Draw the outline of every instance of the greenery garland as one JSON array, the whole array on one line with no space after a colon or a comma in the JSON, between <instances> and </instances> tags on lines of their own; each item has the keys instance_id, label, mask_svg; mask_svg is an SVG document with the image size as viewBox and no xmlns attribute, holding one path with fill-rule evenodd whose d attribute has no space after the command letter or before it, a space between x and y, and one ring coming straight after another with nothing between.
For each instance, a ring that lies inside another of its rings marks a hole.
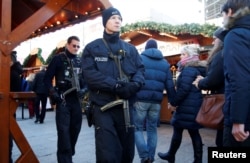
<instances>
[{"instance_id":1,"label":"greenery garland","mask_svg":"<svg viewBox=\"0 0 250 163\"><path fill-rule=\"evenodd\" d=\"M193 35L200 35L200 34L206 37L212 37L215 30L219 27L213 24L204 23L206 24L190 23L191 24L186 23L178 25L173 25L166 23L159 23L151 21L141 21L135 23L129 24L125 24L125 25L121 27L121 35L134 31L147 30L152 30L161 33L161 32L175 35L188 34L186 33ZM49 64L56 52L57 52L58 48L53 49L51 53L45 61L41 55L42 49L38 48L38 53L37 55L41 62L45 65ZM25 67L32 55L28 55L25 59L23 63L24 68Z\"/></svg>"},{"instance_id":2,"label":"greenery garland","mask_svg":"<svg viewBox=\"0 0 250 163\"><path fill-rule=\"evenodd\" d=\"M49 54L48 58L47 58L45 63L47 64L45 65L48 65L58 50L58 48L54 48L56 49L53 49L51 53Z\"/></svg>"},{"instance_id":3,"label":"greenery garland","mask_svg":"<svg viewBox=\"0 0 250 163\"><path fill-rule=\"evenodd\" d=\"M210 24L206 23L202 25L197 23L192 23L188 24L186 23L178 25L173 25L165 23L159 23L151 21L140 21L142 22L138 22L130 24L126 24L126 25L121 27L121 35L133 31L148 30L152 30L157 31L160 33L162 32L175 35L179 35L188 33L189 34L194 35L198 35L200 34L206 37L212 37L214 31L219 27L213 24Z\"/></svg>"},{"instance_id":4,"label":"greenery garland","mask_svg":"<svg viewBox=\"0 0 250 163\"><path fill-rule=\"evenodd\" d=\"M42 49L40 48L36 48L38 49L38 53L36 54L39 59L44 66L45 62L42 56L41 57ZM24 59L23 63L23 67L26 67L28 63L29 59L30 61L31 55L30 54Z\"/></svg>"}]
</instances>

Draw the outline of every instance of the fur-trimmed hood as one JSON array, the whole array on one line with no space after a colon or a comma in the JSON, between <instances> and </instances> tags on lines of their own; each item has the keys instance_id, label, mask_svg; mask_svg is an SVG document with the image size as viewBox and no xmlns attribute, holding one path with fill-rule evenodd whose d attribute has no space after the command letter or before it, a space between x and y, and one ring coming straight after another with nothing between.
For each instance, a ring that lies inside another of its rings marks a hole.
<instances>
[{"instance_id":1,"label":"fur-trimmed hood","mask_svg":"<svg viewBox=\"0 0 250 163\"><path fill-rule=\"evenodd\" d=\"M185 67L189 66L194 67L207 67L207 61L203 60L202 61L200 60L198 61L194 61L188 62L185 66Z\"/></svg>"},{"instance_id":2,"label":"fur-trimmed hood","mask_svg":"<svg viewBox=\"0 0 250 163\"><path fill-rule=\"evenodd\" d=\"M190 67L197 69L200 73L200 75L204 76L206 75L207 67L207 61L203 60L202 61L200 60L196 61L193 61L189 62L183 67L184 69Z\"/></svg>"},{"instance_id":3,"label":"fur-trimmed hood","mask_svg":"<svg viewBox=\"0 0 250 163\"><path fill-rule=\"evenodd\" d=\"M242 26L249 27L250 29L250 22L248 21L242 21L240 20L244 18L242 17L249 17L249 18L246 19L249 20L250 20L250 15L250 11L249 7L244 7L246 8L242 8L237 11L230 17L224 21L224 27L227 29L233 28L235 26ZM238 23L239 22L241 23Z\"/></svg>"}]
</instances>

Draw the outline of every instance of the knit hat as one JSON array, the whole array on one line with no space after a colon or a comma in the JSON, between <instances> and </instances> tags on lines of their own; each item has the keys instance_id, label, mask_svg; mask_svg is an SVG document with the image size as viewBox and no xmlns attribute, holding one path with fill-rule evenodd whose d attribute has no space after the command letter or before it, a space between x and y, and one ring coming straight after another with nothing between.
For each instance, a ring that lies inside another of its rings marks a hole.
<instances>
[{"instance_id":1,"label":"knit hat","mask_svg":"<svg viewBox=\"0 0 250 163\"><path fill-rule=\"evenodd\" d=\"M103 26L106 27L106 24L109 18L114 15L118 15L121 16L120 11L115 8L111 7L107 9L102 12L102 14Z\"/></svg>"},{"instance_id":2,"label":"knit hat","mask_svg":"<svg viewBox=\"0 0 250 163\"><path fill-rule=\"evenodd\" d=\"M148 40L146 44L145 49L154 48L158 49L156 48L158 48L157 43L154 39L149 39L151 40Z\"/></svg>"},{"instance_id":3,"label":"knit hat","mask_svg":"<svg viewBox=\"0 0 250 163\"><path fill-rule=\"evenodd\" d=\"M222 28L218 28L213 34L213 36L219 39L223 42L226 35L228 31L226 29Z\"/></svg>"}]
</instances>

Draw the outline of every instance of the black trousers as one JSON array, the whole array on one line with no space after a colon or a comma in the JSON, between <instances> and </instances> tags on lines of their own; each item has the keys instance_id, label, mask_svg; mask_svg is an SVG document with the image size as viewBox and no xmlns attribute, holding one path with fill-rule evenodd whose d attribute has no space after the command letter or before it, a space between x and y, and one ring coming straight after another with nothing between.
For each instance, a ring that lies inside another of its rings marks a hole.
<instances>
[{"instance_id":1,"label":"black trousers","mask_svg":"<svg viewBox=\"0 0 250 163\"><path fill-rule=\"evenodd\" d=\"M57 146L57 157L58 163L72 163L72 157L75 153L75 146L81 129L82 123L82 112L79 101L76 95L71 95L66 96L65 100L66 101L56 105L56 123L58 139Z\"/></svg>"},{"instance_id":2,"label":"black trousers","mask_svg":"<svg viewBox=\"0 0 250 163\"><path fill-rule=\"evenodd\" d=\"M134 129L135 128L131 127L126 131L125 123L124 119L123 106L121 105L112 108L103 112L101 111L99 106L94 106L94 112L93 114L95 130L96 160L97 163L133 163L135 145L134 134ZM131 122L133 125L132 109L130 106L130 114Z\"/></svg>"},{"instance_id":3,"label":"black trousers","mask_svg":"<svg viewBox=\"0 0 250 163\"><path fill-rule=\"evenodd\" d=\"M193 146L194 150L194 152L198 150L194 148L200 148L197 146L194 145L197 144L203 145L202 144L202 140L201 136L199 132L199 129L187 129L188 132L192 141ZM182 139L184 128L177 127L173 126L174 131L173 134L171 142L172 141L173 141L181 143L182 141Z\"/></svg>"},{"instance_id":4,"label":"black trousers","mask_svg":"<svg viewBox=\"0 0 250 163\"><path fill-rule=\"evenodd\" d=\"M47 94L36 94L35 103L35 109L36 119L40 121L41 122L43 122L45 117L46 111L47 97L48 97ZM41 103L41 112L40 109L40 101Z\"/></svg>"}]
</instances>

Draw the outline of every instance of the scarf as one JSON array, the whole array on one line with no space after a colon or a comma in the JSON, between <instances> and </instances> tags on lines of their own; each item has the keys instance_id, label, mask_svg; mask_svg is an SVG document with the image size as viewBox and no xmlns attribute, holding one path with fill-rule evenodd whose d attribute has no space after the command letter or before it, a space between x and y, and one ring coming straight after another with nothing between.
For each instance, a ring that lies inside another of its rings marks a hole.
<instances>
[{"instance_id":1,"label":"scarf","mask_svg":"<svg viewBox=\"0 0 250 163\"><path fill-rule=\"evenodd\" d=\"M178 71L181 72L183 68L184 68L187 63L195 61L198 61L199 59L198 55L192 55L194 56L190 56L182 59L177 63L178 69Z\"/></svg>"}]
</instances>

